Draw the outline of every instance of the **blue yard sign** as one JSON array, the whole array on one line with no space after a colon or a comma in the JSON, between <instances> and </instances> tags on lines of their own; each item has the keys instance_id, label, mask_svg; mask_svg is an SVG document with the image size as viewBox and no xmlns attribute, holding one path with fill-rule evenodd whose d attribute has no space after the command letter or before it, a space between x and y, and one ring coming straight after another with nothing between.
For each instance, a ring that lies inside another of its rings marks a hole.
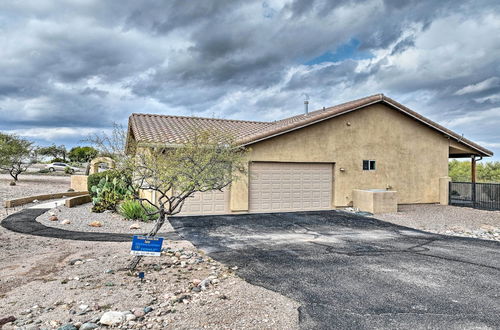
<instances>
[{"instance_id":1,"label":"blue yard sign","mask_svg":"<svg viewBox=\"0 0 500 330\"><path fill-rule=\"evenodd\" d=\"M159 237L154 237L140 236L134 235L132 243L131 252L132 255L143 256L160 256L163 242L163 238Z\"/></svg>"}]
</instances>

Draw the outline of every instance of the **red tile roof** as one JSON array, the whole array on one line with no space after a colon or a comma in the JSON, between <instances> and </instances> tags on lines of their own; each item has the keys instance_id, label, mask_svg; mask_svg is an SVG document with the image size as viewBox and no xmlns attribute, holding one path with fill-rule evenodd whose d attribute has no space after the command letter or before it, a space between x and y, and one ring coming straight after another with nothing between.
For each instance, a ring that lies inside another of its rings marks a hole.
<instances>
[{"instance_id":1,"label":"red tile roof","mask_svg":"<svg viewBox=\"0 0 500 330\"><path fill-rule=\"evenodd\" d=\"M283 119L275 122L264 122L220 119L162 115L132 113L129 120L129 127L134 137L137 142L150 143L181 144L187 140L190 131L194 128L212 128L219 129L234 135L240 145L247 145L295 130L334 117L377 103L383 103L448 136L464 144L477 151L483 156L493 156L491 151L428 119L392 99L381 94L370 96L324 109Z\"/></svg>"}]
</instances>

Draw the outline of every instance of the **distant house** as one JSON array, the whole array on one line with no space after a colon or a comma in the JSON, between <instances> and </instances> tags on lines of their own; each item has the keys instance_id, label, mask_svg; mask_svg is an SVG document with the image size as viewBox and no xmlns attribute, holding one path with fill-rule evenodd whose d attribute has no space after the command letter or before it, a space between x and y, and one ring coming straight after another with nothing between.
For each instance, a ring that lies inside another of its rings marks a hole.
<instances>
[{"instance_id":1,"label":"distant house","mask_svg":"<svg viewBox=\"0 0 500 330\"><path fill-rule=\"evenodd\" d=\"M397 191L398 204L440 202L440 179L448 176L448 159L460 157L488 157L494 155L491 151L424 117L382 94L378 94L342 104L272 122L264 122L143 114L132 114L129 120L128 138L142 145L159 144L173 146L182 144L190 127L208 127L221 129L233 133L241 146L252 147L248 157L248 174L245 179L237 181L225 192L214 191L196 195L185 204L183 214L221 214L239 212L264 212L318 210L326 210L352 205L353 189L389 189Z\"/></svg>"}]
</instances>

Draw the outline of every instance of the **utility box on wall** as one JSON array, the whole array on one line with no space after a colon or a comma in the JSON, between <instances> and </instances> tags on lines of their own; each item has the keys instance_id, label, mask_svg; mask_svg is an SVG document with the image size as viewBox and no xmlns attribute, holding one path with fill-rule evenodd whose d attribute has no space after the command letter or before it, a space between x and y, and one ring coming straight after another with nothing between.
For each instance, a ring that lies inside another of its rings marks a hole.
<instances>
[{"instance_id":1,"label":"utility box on wall","mask_svg":"<svg viewBox=\"0 0 500 330\"><path fill-rule=\"evenodd\" d=\"M389 190L381 189L354 189L353 192L353 207L358 209L362 211L369 212L374 214L381 213L388 213L397 212L397 192Z\"/></svg>"}]
</instances>

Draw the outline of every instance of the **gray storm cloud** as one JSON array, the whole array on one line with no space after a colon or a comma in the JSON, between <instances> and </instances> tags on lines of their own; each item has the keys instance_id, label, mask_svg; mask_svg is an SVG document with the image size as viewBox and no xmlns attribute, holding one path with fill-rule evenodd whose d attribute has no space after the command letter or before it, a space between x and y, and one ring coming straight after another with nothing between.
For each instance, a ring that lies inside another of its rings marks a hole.
<instances>
[{"instance_id":1,"label":"gray storm cloud","mask_svg":"<svg viewBox=\"0 0 500 330\"><path fill-rule=\"evenodd\" d=\"M84 2L36 0L0 3L0 129L38 138L43 143L59 142L57 134L48 134L62 129L66 140L77 143L84 132L106 129L115 121L125 123L131 112L144 112L223 117L227 118L272 120L301 112L302 93L310 95L311 108L319 108L375 93L382 92L473 139L498 149L500 138L500 94L500 4L496 1L310 1L122 1L88 1ZM473 127L459 118L475 118Z\"/></svg>"}]
</instances>

